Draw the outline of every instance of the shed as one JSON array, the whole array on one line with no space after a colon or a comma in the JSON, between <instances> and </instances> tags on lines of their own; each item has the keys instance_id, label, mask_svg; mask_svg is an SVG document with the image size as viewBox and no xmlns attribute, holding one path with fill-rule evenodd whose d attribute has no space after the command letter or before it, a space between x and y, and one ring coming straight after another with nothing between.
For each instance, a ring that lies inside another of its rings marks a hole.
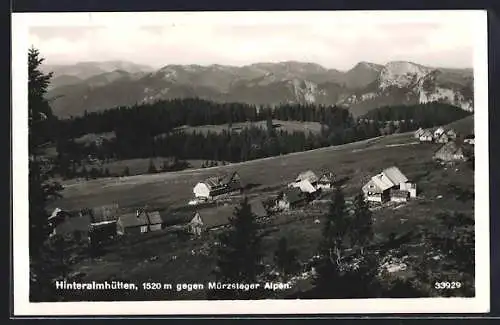
<instances>
[{"instance_id":1,"label":"shed","mask_svg":"<svg viewBox=\"0 0 500 325\"><path fill-rule=\"evenodd\" d=\"M394 202L405 202L408 200L409 196L409 192L407 191L395 189L391 189L390 192L390 200Z\"/></svg>"},{"instance_id":2,"label":"shed","mask_svg":"<svg viewBox=\"0 0 500 325\"><path fill-rule=\"evenodd\" d=\"M333 173L331 172L326 172L322 174L317 183L317 188L326 189L330 189L334 186L335 182L335 177Z\"/></svg>"},{"instance_id":3,"label":"shed","mask_svg":"<svg viewBox=\"0 0 500 325\"><path fill-rule=\"evenodd\" d=\"M55 227L52 234L55 235L59 235L63 236L68 235L73 235L77 241L84 238L86 239L89 237L90 219L88 215L84 215L79 217L67 218Z\"/></svg>"},{"instance_id":4,"label":"shed","mask_svg":"<svg viewBox=\"0 0 500 325\"><path fill-rule=\"evenodd\" d=\"M298 188L291 188L286 190L285 190L281 197L279 198L277 203L278 207L278 208L287 210L288 209L303 205L307 203L307 196Z\"/></svg>"},{"instance_id":5,"label":"shed","mask_svg":"<svg viewBox=\"0 0 500 325\"><path fill-rule=\"evenodd\" d=\"M463 150L456 142L452 141L445 144L435 153L433 158L437 160L444 161L452 162L453 161L465 161L466 159Z\"/></svg>"},{"instance_id":6,"label":"shed","mask_svg":"<svg viewBox=\"0 0 500 325\"><path fill-rule=\"evenodd\" d=\"M455 140L457 137L457 133L452 129L448 129L446 132L446 134L449 140Z\"/></svg>"},{"instance_id":7,"label":"shed","mask_svg":"<svg viewBox=\"0 0 500 325\"><path fill-rule=\"evenodd\" d=\"M92 223L97 223L107 221L116 221L119 217L119 205L115 203L116 204L112 204L104 205L99 207L95 207L89 210L82 211L82 214L89 214L92 221Z\"/></svg>"},{"instance_id":8,"label":"shed","mask_svg":"<svg viewBox=\"0 0 500 325\"><path fill-rule=\"evenodd\" d=\"M447 134L445 133L442 134L438 137L437 137L435 141L437 142L435 143L445 143L449 142L450 139L449 138Z\"/></svg>"},{"instance_id":9,"label":"shed","mask_svg":"<svg viewBox=\"0 0 500 325\"><path fill-rule=\"evenodd\" d=\"M148 212L143 210L132 213L123 214L118 220L116 224L117 228L117 232L120 236L126 233L144 233L152 231L157 231L162 229L162 219L158 211Z\"/></svg>"}]
</instances>

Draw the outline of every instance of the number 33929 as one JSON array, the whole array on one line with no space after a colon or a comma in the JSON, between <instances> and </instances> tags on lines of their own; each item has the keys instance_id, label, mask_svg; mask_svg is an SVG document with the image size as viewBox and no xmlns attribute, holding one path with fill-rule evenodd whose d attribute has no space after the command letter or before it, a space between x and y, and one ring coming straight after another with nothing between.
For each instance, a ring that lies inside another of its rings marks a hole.
<instances>
[{"instance_id":1,"label":"number 33929","mask_svg":"<svg viewBox=\"0 0 500 325\"><path fill-rule=\"evenodd\" d=\"M434 287L439 290L448 289L457 289L461 288L462 285L461 282L452 282L445 281L441 282L435 282Z\"/></svg>"}]
</instances>

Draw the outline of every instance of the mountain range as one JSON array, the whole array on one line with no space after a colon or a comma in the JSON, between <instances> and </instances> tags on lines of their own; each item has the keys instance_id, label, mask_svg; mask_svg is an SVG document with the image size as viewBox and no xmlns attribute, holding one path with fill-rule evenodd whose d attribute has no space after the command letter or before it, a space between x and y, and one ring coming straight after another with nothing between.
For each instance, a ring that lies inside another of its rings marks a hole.
<instances>
[{"instance_id":1,"label":"mountain range","mask_svg":"<svg viewBox=\"0 0 500 325\"><path fill-rule=\"evenodd\" d=\"M158 69L123 61L109 61L107 62L83 62L73 65L43 66L42 71L54 73L51 87L48 93L55 114L61 117L77 116L86 112L97 111L118 106L152 102L163 99L195 97L221 102L242 102L258 105L277 105L281 103L308 103L343 106L348 107L354 116L359 116L374 108L382 106L413 104L439 101L448 103L473 112L473 69L454 69L424 66L416 63L404 61L394 61L383 65L361 61L348 71L329 69L314 63L290 61L275 63L257 63L239 67L223 65L168 65Z\"/></svg>"}]
</instances>

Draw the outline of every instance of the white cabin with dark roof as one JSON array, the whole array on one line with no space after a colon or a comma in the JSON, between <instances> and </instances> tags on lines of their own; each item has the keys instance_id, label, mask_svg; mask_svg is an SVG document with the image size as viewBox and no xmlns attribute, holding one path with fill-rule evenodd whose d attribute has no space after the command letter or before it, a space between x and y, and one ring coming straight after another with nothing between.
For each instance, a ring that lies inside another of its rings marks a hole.
<instances>
[{"instance_id":1,"label":"white cabin with dark roof","mask_svg":"<svg viewBox=\"0 0 500 325\"><path fill-rule=\"evenodd\" d=\"M288 187L291 188L298 188L304 193L306 193L310 194L315 193L318 189L317 185L319 179L313 171L309 170L304 172L303 172L298 175L294 182L290 183Z\"/></svg>"},{"instance_id":2,"label":"white cabin with dark roof","mask_svg":"<svg viewBox=\"0 0 500 325\"><path fill-rule=\"evenodd\" d=\"M242 191L242 186L240 177L238 173L235 172L228 175L211 177L206 179L203 181L196 184L193 189L193 192L196 198L205 200L214 199L221 196L239 193Z\"/></svg>"}]
</instances>

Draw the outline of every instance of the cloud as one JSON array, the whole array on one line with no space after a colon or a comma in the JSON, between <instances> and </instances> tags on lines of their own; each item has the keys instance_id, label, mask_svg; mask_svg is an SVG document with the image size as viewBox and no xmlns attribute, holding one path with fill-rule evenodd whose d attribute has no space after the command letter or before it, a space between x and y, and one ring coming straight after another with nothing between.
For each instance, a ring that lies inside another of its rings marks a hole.
<instances>
[{"instance_id":1,"label":"cloud","mask_svg":"<svg viewBox=\"0 0 500 325\"><path fill-rule=\"evenodd\" d=\"M470 26L462 20L455 21L448 19L441 22L421 22L395 23L387 22L369 23L321 20L314 24L301 22L252 24L247 21L240 23L208 22L168 22L162 25L157 23L145 25L129 24L109 24L105 26L74 26L32 27L30 31L30 39L33 45L38 48L49 63L65 63L81 61L112 60L124 60L158 67L169 64L222 64L241 65L265 61L273 62L291 60L310 61L318 63L330 68L348 69L360 61L383 63L393 60L413 60L419 63L436 66L445 66L468 67L472 66L472 34Z\"/></svg>"}]
</instances>

